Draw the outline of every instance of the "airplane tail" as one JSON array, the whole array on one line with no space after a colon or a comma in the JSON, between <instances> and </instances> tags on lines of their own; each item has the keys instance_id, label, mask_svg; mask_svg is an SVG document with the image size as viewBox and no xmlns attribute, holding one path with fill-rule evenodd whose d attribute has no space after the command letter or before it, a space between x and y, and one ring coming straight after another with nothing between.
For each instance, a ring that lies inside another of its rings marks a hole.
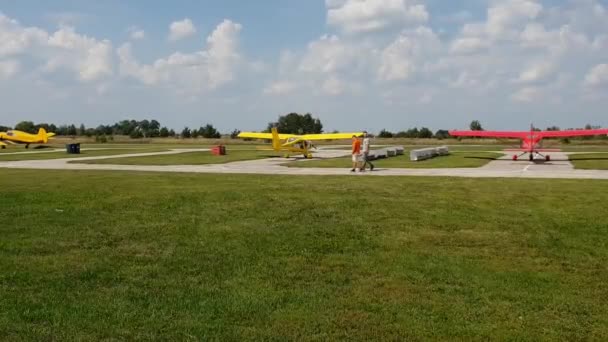
<instances>
[{"instance_id":1,"label":"airplane tail","mask_svg":"<svg viewBox=\"0 0 608 342\"><path fill-rule=\"evenodd\" d=\"M46 144L47 143L49 138L54 136L56 134L54 133L47 133L45 129L44 128L40 128L38 132L38 137L41 142Z\"/></svg>"},{"instance_id":2,"label":"airplane tail","mask_svg":"<svg viewBox=\"0 0 608 342\"><path fill-rule=\"evenodd\" d=\"M281 144L278 131L276 127L274 127L271 129L272 135L272 145L274 150L278 152L281 148Z\"/></svg>"}]
</instances>

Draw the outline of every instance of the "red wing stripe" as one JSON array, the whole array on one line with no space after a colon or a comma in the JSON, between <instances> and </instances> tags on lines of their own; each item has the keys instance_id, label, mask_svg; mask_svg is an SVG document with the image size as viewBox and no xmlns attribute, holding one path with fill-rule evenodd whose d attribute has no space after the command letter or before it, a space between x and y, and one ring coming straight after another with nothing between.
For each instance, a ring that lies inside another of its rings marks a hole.
<instances>
[{"instance_id":1,"label":"red wing stripe","mask_svg":"<svg viewBox=\"0 0 608 342\"><path fill-rule=\"evenodd\" d=\"M596 129L594 130L577 130L555 131L548 131L538 132L538 135L544 138L553 137L568 137L587 136L604 135L608 135L608 129Z\"/></svg>"},{"instance_id":2,"label":"red wing stripe","mask_svg":"<svg viewBox=\"0 0 608 342\"><path fill-rule=\"evenodd\" d=\"M449 131L450 135L456 137L478 137L501 138L515 138L522 139L526 137L530 132L514 131Z\"/></svg>"}]
</instances>

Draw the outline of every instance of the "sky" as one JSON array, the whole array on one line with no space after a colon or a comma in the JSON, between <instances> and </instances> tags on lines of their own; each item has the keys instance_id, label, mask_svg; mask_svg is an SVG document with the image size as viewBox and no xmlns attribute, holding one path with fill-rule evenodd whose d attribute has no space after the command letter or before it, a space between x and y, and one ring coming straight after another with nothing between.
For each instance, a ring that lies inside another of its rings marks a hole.
<instances>
[{"instance_id":1,"label":"sky","mask_svg":"<svg viewBox=\"0 0 608 342\"><path fill-rule=\"evenodd\" d=\"M608 0L474 0L460 1L430 0L181 0L167 1L103 0L0 0L0 125L13 125L22 120L60 124L107 125L123 119L154 119L171 128L198 127L210 122L223 132L264 129L270 121L290 112L311 113L322 120L326 131L341 130L396 131L425 126L434 130L464 128L473 120L480 120L485 129L527 129L532 122L538 127L581 127L590 124L608 127Z\"/></svg>"}]
</instances>

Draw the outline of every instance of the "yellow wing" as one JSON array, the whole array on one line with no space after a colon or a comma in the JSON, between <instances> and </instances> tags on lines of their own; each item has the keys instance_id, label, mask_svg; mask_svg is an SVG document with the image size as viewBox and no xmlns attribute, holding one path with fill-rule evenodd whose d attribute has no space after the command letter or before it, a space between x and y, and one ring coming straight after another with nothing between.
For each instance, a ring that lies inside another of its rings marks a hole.
<instances>
[{"instance_id":1,"label":"yellow wing","mask_svg":"<svg viewBox=\"0 0 608 342\"><path fill-rule=\"evenodd\" d=\"M303 140L340 140L351 139L353 135L358 137L363 136L363 132L356 132L354 133L338 133L316 134L312 134L302 135L301 138Z\"/></svg>"},{"instance_id":2,"label":"yellow wing","mask_svg":"<svg viewBox=\"0 0 608 342\"><path fill-rule=\"evenodd\" d=\"M267 133L247 132L242 132L237 136L240 138L262 139L272 140L273 138L272 133ZM283 140L294 137L297 137L297 135L285 134L279 134L279 139Z\"/></svg>"}]
</instances>

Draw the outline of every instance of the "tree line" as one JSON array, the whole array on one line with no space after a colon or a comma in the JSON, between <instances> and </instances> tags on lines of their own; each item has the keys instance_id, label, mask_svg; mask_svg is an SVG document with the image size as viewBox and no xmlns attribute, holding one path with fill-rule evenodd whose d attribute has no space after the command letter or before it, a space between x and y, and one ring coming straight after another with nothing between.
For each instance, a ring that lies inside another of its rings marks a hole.
<instances>
[{"instance_id":1,"label":"tree line","mask_svg":"<svg viewBox=\"0 0 608 342\"><path fill-rule=\"evenodd\" d=\"M41 127L49 132L53 132L60 136L72 136L103 137L104 140L115 135L129 136L133 138L175 137L186 138L203 138L214 139L221 138L221 134L213 125L209 124L193 129L186 127L179 133L160 124L157 120L123 120L111 125L100 125L94 128L82 124L78 127L72 124L58 126L54 124L41 123L37 124L31 121L21 121L13 129L35 134ZM309 113L304 114L290 113L279 117L277 121L268 123L267 128L262 132L270 132L274 126L282 133L289 134L318 134L323 133L323 125L320 119L314 117ZM440 129L434 132L426 127L419 128L415 127L405 130L394 132L383 129L375 136L382 138L392 138L445 139L452 138L449 134L448 130ZM483 125L477 120L473 120L469 125L469 130L484 131ZM240 131L236 129L229 134L231 139L236 139ZM552 126L545 129L549 131L560 131L560 127ZM583 129L595 129L601 127L588 124ZM0 131L6 131L13 128L0 125ZM594 137L585 137L581 139L590 139ZM540 131L537 127L532 129ZM571 130L575 128L567 128Z\"/></svg>"},{"instance_id":2,"label":"tree line","mask_svg":"<svg viewBox=\"0 0 608 342\"><path fill-rule=\"evenodd\" d=\"M29 133L36 134L40 128L44 128L46 131L55 133L59 136L84 136L89 137L98 136L112 136L116 135L129 136L133 138L174 137L191 138L195 138L199 137L208 138L219 138L222 136L213 125L207 124L197 129L191 129L187 126L178 134L173 130L161 125L157 120L123 120L111 125L100 125L96 127L87 127L83 124L77 127L75 124L67 125L59 125L44 123L35 123L31 121L22 121L13 127L5 126L0 125L0 131L5 131L13 129Z\"/></svg>"}]
</instances>

